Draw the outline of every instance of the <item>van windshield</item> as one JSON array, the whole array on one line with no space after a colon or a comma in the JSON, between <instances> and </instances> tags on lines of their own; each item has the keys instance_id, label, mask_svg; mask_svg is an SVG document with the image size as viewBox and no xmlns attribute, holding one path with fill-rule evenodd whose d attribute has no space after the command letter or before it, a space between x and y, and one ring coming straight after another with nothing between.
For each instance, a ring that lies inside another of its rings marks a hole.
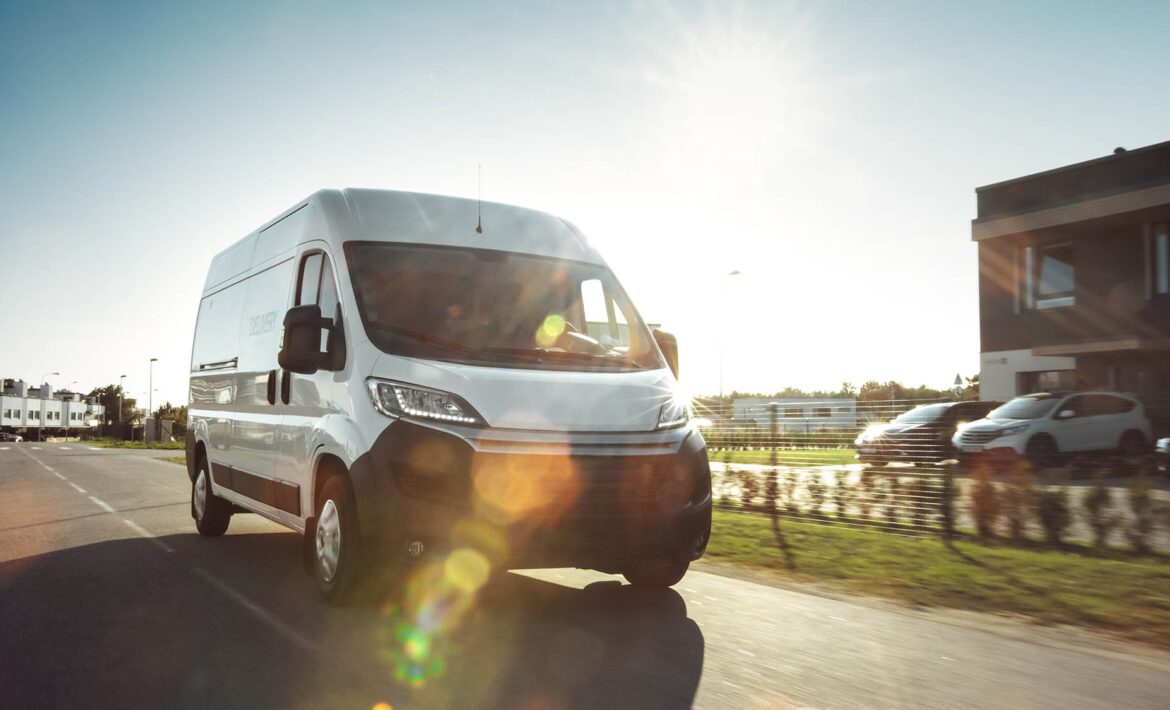
<instances>
[{"instance_id":1,"label":"van windshield","mask_svg":"<svg viewBox=\"0 0 1170 710\"><path fill-rule=\"evenodd\" d=\"M492 250L414 244L350 242L345 249L358 306L370 340L384 352L482 365L571 370L611 370L656 369L664 366L655 343L609 269L595 264Z\"/></svg>"}]
</instances>

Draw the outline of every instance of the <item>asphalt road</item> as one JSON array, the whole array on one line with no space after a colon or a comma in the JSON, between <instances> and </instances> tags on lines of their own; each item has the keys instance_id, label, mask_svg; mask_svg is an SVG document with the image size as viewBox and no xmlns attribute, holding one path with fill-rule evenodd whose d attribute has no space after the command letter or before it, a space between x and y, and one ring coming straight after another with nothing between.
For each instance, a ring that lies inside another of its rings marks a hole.
<instances>
[{"instance_id":1,"label":"asphalt road","mask_svg":"<svg viewBox=\"0 0 1170 710\"><path fill-rule=\"evenodd\" d=\"M872 708L876 707L1165 708L1170 700L1170 655L982 615L915 611L865 600L836 599L731 577L710 566L693 569L674 592L641 593L605 575L567 570L504 574L483 589L472 606L453 608L448 597L405 617L397 595L388 591L357 605L334 609L320 601L300 565L300 537L251 515L236 516L223 539L196 536L188 510L188 483L184 469L146 452L90 449L86 445L0 444L0 707L308 707L501 707L505 708L620 707Z\"/></svg>"}]
</instances>

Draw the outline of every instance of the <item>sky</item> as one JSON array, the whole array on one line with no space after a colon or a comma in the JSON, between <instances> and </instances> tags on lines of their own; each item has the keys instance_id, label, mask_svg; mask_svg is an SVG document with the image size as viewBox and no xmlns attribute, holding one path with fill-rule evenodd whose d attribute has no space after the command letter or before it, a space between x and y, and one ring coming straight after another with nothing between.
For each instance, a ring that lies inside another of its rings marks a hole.
<instances>
[{"instance_id":1,"label":"sky","mask_svg":"<svg viewBox=\"0 0 1170 710\"><path fill-rule=\"evenodd\" d=\"M830 389L874 379L942 387L979 370L976 250L970 239L975 187L1170 139L1170 58L1156 29L1170 24L1170 3L669 2L656 0L568 3L227 2L223 3L0 2L0 375L53 384L83 390L125 379L128 395L147 400L153 356L153 402L186 403L192 332L210 257L305 196L322 187L372 187L475 197L480 164L483 199L546 210L574 222L603 253L644 317L679 336L683 382L698 394L725 391L773 392L788 386Z\"/></svg>"}]
</instances>

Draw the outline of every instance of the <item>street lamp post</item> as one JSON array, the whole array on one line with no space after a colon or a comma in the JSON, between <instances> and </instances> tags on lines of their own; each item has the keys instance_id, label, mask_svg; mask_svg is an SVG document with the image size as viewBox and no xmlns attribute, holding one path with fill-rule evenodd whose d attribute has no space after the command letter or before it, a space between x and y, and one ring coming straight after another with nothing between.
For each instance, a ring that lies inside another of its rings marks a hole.
<instances>
[{"instance_id":1,"label":"street lamp post","mask_svg":"<svg viewBox=\"0 0 1170 710\"><path fill-rule=\"evenodd\" d=\"M158 359L154 357L150 358L148 400L148 408L147 419L152 422L151 426L154 427L153 406L153 368L154 364ZM145 441L145 433L144 435L144 443Z\"/></svg>"},{"instance_id":2,"label":"street lamp post","mask_svg":"<svg viewBox=\"0 0 1170 710\"><path fill-rule=\"evenodd\" d=\"M41 399L45 399L44 394L44 387L47 383L46 378L51 375L54 376L60 376L60 372L51 372L47 373L43 373L39 379L38 388ZM38 418L37 439L38 443L42 440L42 431L44 424L44 419L39 416L42 414L47 414L47 412L38 412Z\"/></svg>"},{"instance_id":3,"label":"street lamp post","mask_svg":"<svg viewBox=\"0 0 1170 710\"><path fill-rule=\"evenodd\" d=\"M120 429L122 422L122 418L121 416L123 409L124 380L128 376L124 374L120 376L118 396L118 403L117 422Z\"/></svg>"}]
</instances>

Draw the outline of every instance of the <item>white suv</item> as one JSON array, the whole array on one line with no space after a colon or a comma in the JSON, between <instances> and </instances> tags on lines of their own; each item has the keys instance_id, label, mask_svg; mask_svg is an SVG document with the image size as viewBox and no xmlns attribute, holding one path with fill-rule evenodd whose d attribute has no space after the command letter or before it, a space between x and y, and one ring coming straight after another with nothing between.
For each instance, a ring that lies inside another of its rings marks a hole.
<instances>
[{"instance_id":1,"label":"white suv","mask_svg":"<svg viewBox=\"0 0 1170 710\"><path fill-rule=\"evenodd\" d=\"M1059 455L1073 452L1116 451L1129 458L1146 453L1151 435L1151 426L1142 403L1136 397L1110 392L1076 392L1072 393L1039 393L1018 397L989 413L987 417L964 426L953 436L953 443L959 451L966 455L998 450L1008 450L1027 456L1037 468L1053 464Z\"/></svg>"}]
</instances>

